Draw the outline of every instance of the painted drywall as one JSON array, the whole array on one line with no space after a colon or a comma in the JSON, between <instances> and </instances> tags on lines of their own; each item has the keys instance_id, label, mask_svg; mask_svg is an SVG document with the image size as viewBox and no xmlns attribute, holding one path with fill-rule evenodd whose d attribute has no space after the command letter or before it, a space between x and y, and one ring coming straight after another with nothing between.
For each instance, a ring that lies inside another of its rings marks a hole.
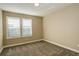
<instances>
[{"instance_id":1,"label":"painted drywall","mask_svg":"<svg viewBox=\"0 0 79 59\"><path fill-rule=\"evenodd\" d=\"M77 4L72 4L72 5L58 11L50 14L44 17L43 23L44 31L44 36L45 40L46 40L59 44L70 48L74 50L79 51L79 5Z\"/></svg>"},{"instance_id":2,"label":"painted drywall","mask_svg":"<svg viewBox=\"0 0 79 59\"><path fill-rule=\"evenodd\" d=\"M5 11L3 11L3 19L4 23L3 21L3 27L4 31L3 38L4 38L3 43L4 46L15 45L17 45L21 43L25 43L30 41L42 39L43 38L43 34L42 30L43 32L42 25L42 17L34 16L22 14L9 12ZM32 19L32 37L27 37L17 38L13 39L15 38L11 39L6 39L6 16L16 16L22 18L23 17Z\"/></svg>"},{"instance_id":3,"label":"painted drywall","mask_svg":"<svg viewBox=\"0 0 79 59\"><path fill-rule=\"evenodd\" d=\"M3 36L2 25L2 10L0 10L0 53L2 50L3 45L2 47Z\"/></svg>"}]
</instances>

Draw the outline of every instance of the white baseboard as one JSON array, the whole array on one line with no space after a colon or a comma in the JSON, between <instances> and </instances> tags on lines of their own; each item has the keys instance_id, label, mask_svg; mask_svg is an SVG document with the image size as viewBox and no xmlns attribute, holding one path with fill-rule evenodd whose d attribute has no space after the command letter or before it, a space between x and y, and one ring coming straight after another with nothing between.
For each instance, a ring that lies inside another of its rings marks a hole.
<instances>
[{"instance_id":1,"label":"white baseboard","mask_svg":"<svg viewBox=\"0 0 79 59\"><path fill-rule=\"evenodd\" d=\"M2 52L3 48L5 48L13 46L25 44L33 42L42 41L43 40L52 44L54 44L61 47L68 49L75 52L79 53L79 50L73 49L69 47L59 44L55 42L50 41L45 39L38 39L40 40L35 40L27 42L20 43L11 45L4 46L4 47L0 49L0 54Z\"/></svg>"},{"instance_id":2,"label":"white baseboard","mask_svg":"<svg viewBox=\"0 0 79 59\"><path fill-rule=\"evenodd\" d=\"M4 48L0 48L0 55L1 53L3 49Z\"/></svg>"},{"instance_id":3,"label":"white baseboard","mask_svg":"<svg viewBox=\"0 0 79 59\"><path fill-rule=\"evenodd\" d=\"M4 46L4 48L11 47L13 46L25 44L38 41L42 41L44 39L37 39L39 40L35 40L26 42L15 44Z\"/></svg>"},{"instance_id":4,"label":"white baseboard","mask_svg":"<svg viewBox=\"0 0 79 59\"><path fill-rule=\"evenodd\" d=\"M68 49L75 52L79 53L79 50L73 49L69 47L65 46L55 42L49 41L51 40L45 40L45 39L43 40L52 44L54 44L61 47Z\"/></svg>"}]
</instances>

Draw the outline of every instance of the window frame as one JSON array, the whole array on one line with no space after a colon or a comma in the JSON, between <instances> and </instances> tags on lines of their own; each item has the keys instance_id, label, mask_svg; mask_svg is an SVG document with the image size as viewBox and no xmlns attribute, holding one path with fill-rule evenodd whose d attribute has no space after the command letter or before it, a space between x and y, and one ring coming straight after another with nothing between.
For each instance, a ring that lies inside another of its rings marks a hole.
<instances>
[{"instance_id":1,"label":"window frame","mask_svg":"<svg viewBox=\"0 0 79 59\"><path fill-rule=\"evenodd\" d=\"M6 26L5 24L6 28L5 26L6 30L6 39L13 39L22 38L26 38L34 36L33 35L33 28L31 28L32 32L32 35L30 36L22 36L22 24L23 26L22 21L23 23L22 19L24 18L28 20L31 20L32 21L32 19L25 17L13 16L7 15L9 16L6 16ZM7 17L14 17L18 17L20 21L20 36L16 37L8 37L8 22ZM31 23L32 26L32 22Z\"/></svg>"},{"instance_id":2,"label":"window frame","mask_svg":"<svg viewBox=\"0 0 79 59\"><path fill-rule=\"evenodd\" d=\"M6 16L6 39L10 39L19 38L21 37L21 35L20 33L20 36L14 37L8 37L8 22L7 17L15 17L19 18L19 19L21 22L20 17L14 16ZM19 31L21 32L21 30Z\"/></svg>"},{"instance_id":3,"label":"window frame","mask_svg":"<svg viewBox=\"0 0 79 59\"><path fill-rule=\"evenodd\" d=\"M32 35L33 32L32 27L32 19L26 18L25 17L21 19L21 37L32 37L33 33ZM32 30L31 36L23 36L23 31L22 33L23 26L22 28L23 24L23 20L22 22L23 19L30 20L31 20L31 32Z\"/></svg>"}]
</instances>

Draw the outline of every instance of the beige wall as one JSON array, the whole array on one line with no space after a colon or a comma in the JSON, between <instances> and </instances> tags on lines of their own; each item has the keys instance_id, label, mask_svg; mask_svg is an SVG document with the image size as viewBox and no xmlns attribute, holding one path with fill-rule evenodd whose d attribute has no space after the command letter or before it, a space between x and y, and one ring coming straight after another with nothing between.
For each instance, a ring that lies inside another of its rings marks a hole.
<instances>
[{"instance_id":1,"label":"beige wall","mask_svg":"<svg viewBox=\"0 0 79 59\"><path fill-rule=\"evenodd\" d=\"M44 27L44 36L45 40L51 41L51 42L59 44L70 48L74 50L79 51L79 5L75 4L71 5L73 6L69 6L61 10L50 14L44 17L44 22L43 20L44 25L43 23Z\"/></svg>"},{"instance_id":2,"label":"beige wall","mask_svg":"<svg viewBox=\"0 0 79 59\"><path fill-rule=\"evenodd\" d=\"M3 33L4 37L3 36L4 40L4 43L3 41L4 46L16 44L23 43L35 40L38 40L43 38L43 37L42 33L43 34L42 30L43 32L42 23L42 17L33 16L29 15L27 15L16 13L9 12L3 11L3 14L4 18L3 16L4 22L3 21L4 25L4 35ZM27 37L14 39L6 39L6 27L5 29L6 23L6 16L9 16L7 15L13 16L17 16L21 18L24 17L32 19L32 37Z\"/></svg>"},{"instance_id":3,"label":"beige wall","mask_svg":"<svg viewBox=\"0 0 79 59\"><path fill-rule=\"evenodd\" d=\"M2 10L0 10L0 53L2 49L2 45L3 37L2 25Z\"/></svg>"}]
</instances>

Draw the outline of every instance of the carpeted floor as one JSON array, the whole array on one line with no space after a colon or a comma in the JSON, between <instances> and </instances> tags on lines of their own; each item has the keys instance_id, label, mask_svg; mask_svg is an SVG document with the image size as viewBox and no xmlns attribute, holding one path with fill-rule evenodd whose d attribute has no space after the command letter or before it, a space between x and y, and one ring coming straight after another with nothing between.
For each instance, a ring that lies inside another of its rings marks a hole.
<instances>
[{"instance_id":1,"label":"carpeted floor","mask_svg":"<svg viewBox=\"0 0 79 59\"><path fill-rule=\"evenodd\" d=\"M35 42L31 43L18 46L11 47L7 48L4 49L0 55L3 56L78 56L79 54L69 50L63 48L52 44L44 41L39 41L41 42Z\"/></svg>"}]
</instances>

